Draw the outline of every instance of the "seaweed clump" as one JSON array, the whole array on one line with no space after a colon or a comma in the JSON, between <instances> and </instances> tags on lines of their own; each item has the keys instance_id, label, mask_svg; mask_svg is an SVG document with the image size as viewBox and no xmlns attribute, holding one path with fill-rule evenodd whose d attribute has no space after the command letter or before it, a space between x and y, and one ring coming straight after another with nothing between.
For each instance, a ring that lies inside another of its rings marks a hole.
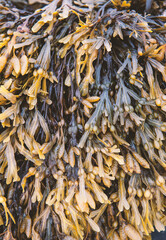
<instances>
[{"instance_id":1,"label":"seaweed clump","mask_svg":"<svg viewBox=\"0 0 166 240\"><path fill-rule=\"evenodd\" d=\"M166 196L166 72L166 1L139 1L104 0L55 0L51 1L37 0L22 1L16 0L2 1L0 5L0 130L0 227L1 231L0 239L31 239L35 240L46 239L62 239L66 240L83 239L134 240L151 239L151 233L155 228L159 231L164 231L166 224L166 216L165 212Z\"/></svg>"}]
</instances>

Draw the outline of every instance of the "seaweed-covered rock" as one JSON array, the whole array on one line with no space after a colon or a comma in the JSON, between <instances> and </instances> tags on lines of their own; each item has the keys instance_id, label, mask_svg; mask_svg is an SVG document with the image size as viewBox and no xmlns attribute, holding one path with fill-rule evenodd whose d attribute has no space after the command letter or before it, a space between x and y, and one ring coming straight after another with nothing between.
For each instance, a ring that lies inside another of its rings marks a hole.
<instances>
[{"instance_id":1,"label":"seaweed-covered rock","mask_svg":"<svg viewBox=\"0 0 166 240\"><path fill-rule=\"evenodd\" d=\"M134 240L149 239L155 228L159 231L164 230L166 225L165 207L166 203L166 139L166 1L152 0L131 1L111 0L62 0L33 0L25 1L11 0L6 2L2 0L0 6L0 146L0 225L1 230L0 239L6 240L13 239L62 239L66 240L83 239Z\"/></svg>"}]
</instances>

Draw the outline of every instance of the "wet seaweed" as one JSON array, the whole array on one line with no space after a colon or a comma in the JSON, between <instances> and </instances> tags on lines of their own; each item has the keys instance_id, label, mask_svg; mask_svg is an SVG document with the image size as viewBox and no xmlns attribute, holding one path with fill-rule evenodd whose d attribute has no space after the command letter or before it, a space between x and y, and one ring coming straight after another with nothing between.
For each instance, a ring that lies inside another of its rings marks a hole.
<instances>
[{"instance_id":1,"label":"wet seaweed","mask_svg":"<svg viewBox=\"0 0 166 240\"><path fill-rule=\"evenodd\" d=\"M166 170L166 55L166 1L141 0L139 5L138 1L104 0L88 0L64 1L31 0L27 1L11 0L7 2L2 0L0 6L0 151L0 239L6 240L23 239L39 240L44 239L62 239L66 240L83 239L134 240L151 239L151 234L154 230L163 231L166 225L165 205L166 201Z\"/></svg>"}]
</instances>

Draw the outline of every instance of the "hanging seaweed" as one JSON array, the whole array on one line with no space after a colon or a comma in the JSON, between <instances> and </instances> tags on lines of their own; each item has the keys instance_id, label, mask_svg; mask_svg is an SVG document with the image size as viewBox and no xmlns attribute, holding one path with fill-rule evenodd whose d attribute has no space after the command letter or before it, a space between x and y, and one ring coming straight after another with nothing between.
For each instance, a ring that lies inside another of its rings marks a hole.
<instances>
[{"instance_id":1,"label":"hanging seaweed","mask_svg":"<svg viewBox=\"0 0 166 240\"><path fill-rule=\"evenodd\" d=\"M22 239L43 240L41 239L74 240L85 239L131 240L151 239L151 232L165 230L166 222L166 105L166 1L154 0L129 1L117 0L62 0L13 0L7 1L2 0L0 6L0 162L0 239L7 240Z\"/></svg>"}]
</instances>

